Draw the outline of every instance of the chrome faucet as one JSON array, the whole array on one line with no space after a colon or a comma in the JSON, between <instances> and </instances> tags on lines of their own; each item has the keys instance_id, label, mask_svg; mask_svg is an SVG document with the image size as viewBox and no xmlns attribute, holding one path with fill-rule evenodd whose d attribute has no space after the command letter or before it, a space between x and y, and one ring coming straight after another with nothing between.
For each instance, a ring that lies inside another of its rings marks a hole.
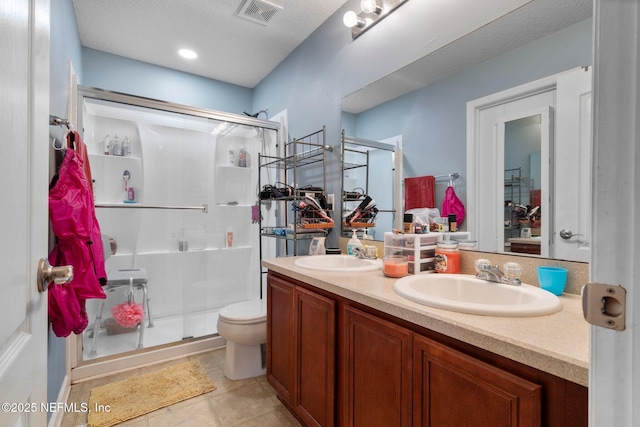
<instances>
[{"instance_id":1,"label":"chrome faucet","mask_svg":"<svg viewBox=\"0 0 640 427\"><path fill-rule=\"evenodd\" d=\"M376 259L375 253L370 253L367 249L367 247L362 247L356 246L354 247L353 248L354 254L356 258L367 259Z\"/></svg>"},{"instance_id":2,"label":"chrome faucet","mask_svg":"<svg viewBox=\"0 0 640 427\"><path fill-rule=\"evenodd\" d=\"M506 263L503 267L506 272L506 274L501 271L498 265L492 265L487 259L480 259L475 261L476 273L477 271L476 277L479 279L497 283L501 283L518 286L521 285L520 276L522 271L522 267L519 264L511 262Z\"/></svg>"}]
</instances>

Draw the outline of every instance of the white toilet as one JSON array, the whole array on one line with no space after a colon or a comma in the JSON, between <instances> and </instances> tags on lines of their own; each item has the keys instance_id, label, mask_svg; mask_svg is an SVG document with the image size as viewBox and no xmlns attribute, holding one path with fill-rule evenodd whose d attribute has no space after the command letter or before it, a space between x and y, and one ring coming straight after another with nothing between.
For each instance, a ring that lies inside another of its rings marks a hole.
<instances>
[{"instance_id":1,"label":"white toilet","mask_svg":"<svg viewBox=\"0 0 640 427\"><path fill-rule=\"evenodd\" d=\"M217 325L219 335L227 340L224 370L224 374L228 379L237 380L264 375L266 371L262 348L266 341L266 302L262 300L250 300L229 305L220 309Z\"/></svg>"}]
</instances>

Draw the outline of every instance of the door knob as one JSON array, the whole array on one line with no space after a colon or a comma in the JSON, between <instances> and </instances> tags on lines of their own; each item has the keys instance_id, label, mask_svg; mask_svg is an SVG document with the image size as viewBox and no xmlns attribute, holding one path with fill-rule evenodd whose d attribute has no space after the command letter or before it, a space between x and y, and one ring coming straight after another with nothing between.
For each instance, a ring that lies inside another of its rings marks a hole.
<instances>
[{"instance_id":1,"label":"door knob","mask_svg":"<svg viewBox=\"0 0 640 427\"><path fill-rule=\"evenodd\" d=\"M46 258L41 258L38 263L37 272L37 286L39 292L44 292L47 288L47 283L52 282L55 284L65 284L71 282L73 279L73 266L69 265L66 266L52 267Z\"/></svg>"},{"instance_id":2,"label":"door knob","mask_svg":"<svg viewBox=\"0 0 640 427\"><path fill-rule=\"evenodd\" d=\"M564 239L569 239L575 236L580 236L583 234L572 234L574 233L570 230L566 229L562 229L559 233L560 237Z\"/></svg>"}]
</instances>

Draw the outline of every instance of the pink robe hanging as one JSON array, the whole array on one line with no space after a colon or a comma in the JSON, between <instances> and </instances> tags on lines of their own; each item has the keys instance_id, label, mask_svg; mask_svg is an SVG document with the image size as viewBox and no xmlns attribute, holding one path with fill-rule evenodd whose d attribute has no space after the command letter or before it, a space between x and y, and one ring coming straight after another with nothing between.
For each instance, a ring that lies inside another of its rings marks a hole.
<instances>
[{"instance_id":1,"label":"pink robe hanging","mask_svg":"<svg viewBox=\"0 0 640 427\"><path fill-rule=\"evenodd\" d=\"M60 337L68 336L72 332L79 334L89 325L84 303L90 298L107 298L102 288L106 283L106 276L101 234L95 211L91 186L87 180L85 166L80 154L86 149L76 133L74 146L80 150L67 149L57 179L50 189L49 198L49 212L53 231L58 241L48 258L51 266L72 265L74 269L74 278L70 283L62 285L49 283L49 320L56 335Z\"/></svg>"}]
</instances>

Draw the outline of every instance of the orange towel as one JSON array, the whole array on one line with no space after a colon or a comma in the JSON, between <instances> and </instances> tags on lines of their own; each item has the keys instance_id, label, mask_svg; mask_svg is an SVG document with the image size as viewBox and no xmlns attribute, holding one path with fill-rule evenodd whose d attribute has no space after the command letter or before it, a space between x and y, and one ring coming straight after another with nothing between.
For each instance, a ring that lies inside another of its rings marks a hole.
<instances>
[{"instance_id":1,"label":"orange towel","mask_svg":"<svg viewBox=\"0 0 640 427\"><path fill-rule=\"evenodd\" d=\"M405 212L410 209L417 208L435 208L435 176L421 176L423 177L406 178L404 181L405 192L404 190L404 208Z\"/></svg>"}]
</instances>

